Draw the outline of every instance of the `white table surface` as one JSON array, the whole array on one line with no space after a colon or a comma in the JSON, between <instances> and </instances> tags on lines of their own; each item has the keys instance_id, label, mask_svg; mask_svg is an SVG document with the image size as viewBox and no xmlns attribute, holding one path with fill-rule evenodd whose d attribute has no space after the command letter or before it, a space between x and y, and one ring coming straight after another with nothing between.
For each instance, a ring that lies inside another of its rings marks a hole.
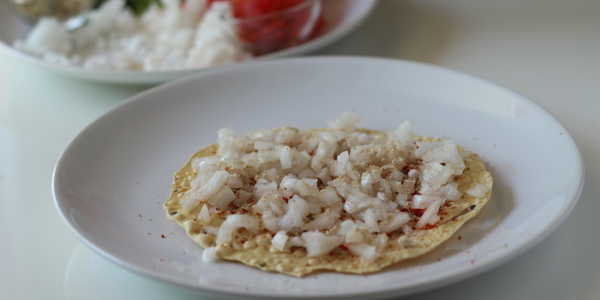
<instances>
[{"instance_id":1,"label":"white table surface","mask_svg":"<svg viewBox=\"0 0 600 300\"><path fill-rule=\"evenodd\" d=\"M600 239L598 234L600 206L600 140L598 131L600 121L600 0L510 0L504 1L446 0L387 0L381 2L370 19L355 33L318 54L371 55L429 62L482 77L514 90L532 99L558 117L576 139L586 163L586 185L578 206L564 224L546 240L527 253L492 271L456 284L410 297L419 300L443 298L459 299L600 299ZM187 291L132 274L97 256L77 241L55 211L50 192L51 173L55 160L66 144L82 127L114 105L144 88L92 84L58 76L28 65L19 65L4 55L0 58L0 299L203 299ZM539 174L543 176L560 176L560 174Z\"/></svg>"}]
</instances>

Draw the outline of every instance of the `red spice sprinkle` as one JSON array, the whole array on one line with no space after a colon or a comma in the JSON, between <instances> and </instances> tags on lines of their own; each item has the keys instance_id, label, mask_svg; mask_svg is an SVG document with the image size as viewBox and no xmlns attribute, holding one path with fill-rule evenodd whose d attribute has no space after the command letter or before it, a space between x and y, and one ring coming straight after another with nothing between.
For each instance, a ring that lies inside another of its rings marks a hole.
<instances>
[{"instance_id":1,"label":"red spice sprinkle","mask_svg":"<svg viewBox=\"0 0 600 300\"><path fill-rule=\"evenodd\" d=\"M166 237L166 235L165 234L161 234L161 238L165 239Z\"/></svg>"},{"instance_id":2,"label":"red spice sprinkle","mask_svg":"<svg viewBox=\"0 0 600 300\"><path fill-rule=\"evenodd\" d=\"M443 166L446 166L446 163L444 162L439 163Z\"/></svg>"},{"instance_id":3,"label":"red spice sprinkle","mask_svg":"<svg viewBox=\"0 0 600 300\"><path fill-rule=\"evenodd\" d=\"M411 169L410 165L407 165L403 167L401 171L406 175L408 174Z\"/></svg>"},{"instance_id":4,"label":"red spice sprinkle","mask_svg":"<svg viewBox=\"0 0 600 300\"><path fill-rule=\"evenodd\" d=\"M420 229L427 230L432 229L437 227L439 225L435 224L428 224L426 225Z\"/></svg>"},{"instance_id":5,"label":"red spice sprinkle","mask_svg":"<svg viewBox=\"0 0 600 300\"><path fill-rule=\"evenodd\" d=\"M422 209L410 208L410 212L415 215L418 216L422 216L424 214L425 210L426 209Z\"/></svg>"},{"instance_id":6,"label":"red spice sprinkle","mask_svg":"<svg viewBox=\"0 0 600 300\"><path fill-rule=\"evenodd\" d=\"M462 240L462 236L459 235L457 238L459 239L457 240Z\"/></svg>"}]
</instances>

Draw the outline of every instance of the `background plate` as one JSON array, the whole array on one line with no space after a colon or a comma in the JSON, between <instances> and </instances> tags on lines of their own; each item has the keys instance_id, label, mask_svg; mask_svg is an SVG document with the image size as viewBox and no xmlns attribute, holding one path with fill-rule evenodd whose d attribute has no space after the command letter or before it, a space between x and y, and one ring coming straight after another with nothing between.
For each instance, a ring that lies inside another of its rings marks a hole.
<instances>
[{"instance_id":1,"label":"background plate","mask_svg":"<svg viewBox=\"0 0 600 300\"><path fill-rule=\"evenodd\" d=\"M31 27L18 18L11 5L11 0L0 1L0 51L3 51L24 62L32 63L49 70L72 77L93 81L123 84L150 84L168 81L198 72L207 72L218 69L218 67L189 69L185 70L163 71L94 71L76 67L70 67L49 63L15 49L11 47L14 41L25 37ZM261 60L269 60L284 57L305 54L328 45L348 34L366 19L376 4L376 0L343 0L329 1L325 0L323 4L323 13L327 22L324 34L318 38L298 46L279 51L257 58Z\"/></svg>"}]
</instances>

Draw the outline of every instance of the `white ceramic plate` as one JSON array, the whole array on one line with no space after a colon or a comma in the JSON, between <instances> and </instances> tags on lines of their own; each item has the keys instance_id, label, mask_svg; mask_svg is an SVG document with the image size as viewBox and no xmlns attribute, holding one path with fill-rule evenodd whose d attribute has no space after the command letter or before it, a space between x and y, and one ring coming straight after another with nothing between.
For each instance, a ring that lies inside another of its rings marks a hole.
<instances>
[{"instance_id":1,"label":"white ceramic plate","mask_svg":"<svg viewBox=\"0 0 600 300\"><path fill-rule=\"evenodd\" d=\"M170 71L121 71L117 72L103 71L92 71L81 68L64 66L46 62L40 59L17 50L12 47L14 41L25 37L31 27L19 19L10 5L11 0L0 1L0 52L13 57L27 63L32 63L46 69L68 76L92 81L123 84L150 84L168 81L198 72L206 72L219 69L219 67ZM331 44L348 34L362 23L376 5L376 0L343 0L329 1L325 0L323 4L323 13L327 23L324 34L318 38L304 44L256 58L260 60L269 60L278 58L305 54Z\"/></svg>"},{"instance_id":2,"label":"white ceramic plate","mask_svg":"<svg viewBox=\"0 0 600 300\"><path fill-rule=\"evenodd\" d=\"M387 296L405 294L442 285L474 275L506 261L536 244L558 226L575 205L582 187L583 168L578 149L565 129L549 114L532 102L510 91L469 76L432 66L402 61L367 58L334 57L293 59L250 64L197 75L144 92L107 113L83 130L67 148L57 164L54 176L53 191L59 211L86 244L103 256L138 273L205 292L253 297L356 297L368 295ZM214 142L217 129L229 126L241 132L290 125L302 128L320 127L343 111L359 111L367 128L390 129L406 119L415 122L417 134L449 137L482 156L495 178L493 198L481 215L461 229L457 235L438 249L422 258L366 276L323 273L301 279L264 272L235 263L206 264L200 261L201 251L178 226L165 218L161 204L168 196L173 173L198 149Z\"/></svg>"}]
</instances>

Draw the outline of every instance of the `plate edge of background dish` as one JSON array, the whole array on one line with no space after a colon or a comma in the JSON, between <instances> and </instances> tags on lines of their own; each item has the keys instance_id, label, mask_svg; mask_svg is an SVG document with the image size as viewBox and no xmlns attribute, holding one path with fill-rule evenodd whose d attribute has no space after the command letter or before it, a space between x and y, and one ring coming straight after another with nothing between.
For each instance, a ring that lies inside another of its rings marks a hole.
<instances>
[{"instance_id":1,"label":"plate edge of background dish","mask_svg":"<svg viewBox=\"0 0 600 300\"><path fill-rule=\"evenodd\" d=\"M330 31L314 39L295 47L281 50L262 56L250 61L205 68L197 68L178 70L150 71L93 71L78 67L57 65L47 62L36 57L23 52L0 40L0 53L23 61L36 66L67 77L95 82L104 83L125 85L148 84L156 84L176 80L197 73L205 73L215 71L233 65L242 65L258 61L265 61L277 59L285 57L297 56L309 53L332 44L349 34L363 24L377 5L377 0L360 0L360 2L366 1L370 1L366 8L358 16L355 22L342 27L340 26L334 28ZM136 76L147 76L147 78L136 78ZM356 0L344 0L351 2Z\"/></svg>"}]
</instances>

